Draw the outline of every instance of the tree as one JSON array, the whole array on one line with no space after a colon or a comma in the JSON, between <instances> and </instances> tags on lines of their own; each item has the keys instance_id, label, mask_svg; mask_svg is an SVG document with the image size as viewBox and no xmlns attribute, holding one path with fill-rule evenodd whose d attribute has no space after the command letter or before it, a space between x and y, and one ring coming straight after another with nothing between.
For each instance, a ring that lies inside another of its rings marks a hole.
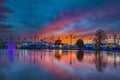
<instances>
[{"instance_id":1,"label":"tree","mask_svg":"<svg viewBox=\"0 0 120 80\"><path fill-rule=\"evenodd\" d=\"M78 39L76 42L76 46L77 45L79 49L83 49L84 47L84 43L82 39Z\"/></svg>"},{"instance_id":2,"label":"tree","mask_svg":"<svg viewBox=\"0 0 120 80\"><path fill-rule=\"evenodd\" d=\"M96 31L94 41L97 48L98 49L100 50L100 46L106 43L105 42L105 41L107 37L104 31L100 29Z\"/></svg>"},{"instance_id":3,"label":"tree","mask_svg":"<svg viewBox=\"0 0 120 80\"><path fill-rule=\"evenodd\" d=\"M62 44L62 40L59 39L55 41L55 45L61 45Z\"/></svg>"}]
</instances>

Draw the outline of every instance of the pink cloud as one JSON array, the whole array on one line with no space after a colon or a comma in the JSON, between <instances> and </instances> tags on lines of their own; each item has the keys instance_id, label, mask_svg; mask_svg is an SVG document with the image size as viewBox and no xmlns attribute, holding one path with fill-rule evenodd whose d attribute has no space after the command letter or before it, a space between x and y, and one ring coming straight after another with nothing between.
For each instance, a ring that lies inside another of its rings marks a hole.
<instances>
[{"instance_id":1,"label":"pink cloud","mask_svg":"<svg viewBox=\"0 0 120 80\"><path fill-rule=\"evenodd\" d=\"M59 17L55 17L54 19L55 21L51 23L46 26L45 26L41 29L36 32L35 35L36 33L40 35L48 34L50 34L48 35L53 34L54 31L60 31L60 30L65 28L70 26L68 25L72 23L73 23L79 20L85 19L85 18L89 19L93 17L103 18L100 21L99 19L97 20L98 19L95 20L91 23L90 24L94 25L90 27L89 27L91 31L87 31L89 30L85 27L89 25L88 23L86 26L82 26L82 27L81 29L79 25L78 27L74 26L76 27L71 29L73 30L67 30L69 31L64 33L73 32L73 33L76 32L88 32L86 31L91 32L93 28L93 30L97 29L98 25L102 23L100 22L104 22L104 20L103 20L104 18L102 17L108 16L106 15L110 15L116 12L117 10L112 6L110 6L105 8L104 7L96 10L97 9L92 9L87 12L84 12L77 8L74 10L76 10L74 14L70 12L72 11L69 10L60 12L60 16Z\"/></svg>"}]
</instances>

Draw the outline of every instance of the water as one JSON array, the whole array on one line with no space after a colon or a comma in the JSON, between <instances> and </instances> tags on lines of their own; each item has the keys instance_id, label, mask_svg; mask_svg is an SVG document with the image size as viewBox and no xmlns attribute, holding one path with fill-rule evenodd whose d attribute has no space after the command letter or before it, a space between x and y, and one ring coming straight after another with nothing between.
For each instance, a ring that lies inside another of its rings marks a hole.
<instances>
[{"instance_id":1,"label":"water","mask_svg":"<svg viewBox=\"0 0 120 80\"><path fill-rule=\"evenodd\" d=\"M0 50L0 80L120 80L120 53L118 52L102 52L98 53L93 51L86 51L68 50L14 50L16 51L12 50L3 49L5 50Z\"/></svg>"}]
</instances>

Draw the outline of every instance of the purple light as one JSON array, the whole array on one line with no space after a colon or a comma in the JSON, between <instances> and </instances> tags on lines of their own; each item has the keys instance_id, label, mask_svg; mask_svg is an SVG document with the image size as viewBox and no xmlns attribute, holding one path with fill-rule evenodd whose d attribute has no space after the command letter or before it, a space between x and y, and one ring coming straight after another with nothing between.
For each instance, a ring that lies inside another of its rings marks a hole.
<instances>
[{"instance_id":1,"label":"purple light","mask_svg":"<svg viewBox=\"0 0 120 80\"><path fill-rule=\"evenodd\" d=\"M11 43L8 45L8 49L11 50L15 50L15 47L13 43Z\"/></svg>"},{"instance_id":2,"label":"purple light","mask_svg":"<svg viewBox=\"0 0 120 80\"><path fill-rule=\"evenodd\" d=\"M13 43L10 43L8 46L9 54L9 58L12 62L14 58L14 53L15 47Z\"/></svg>"}]
</instances>

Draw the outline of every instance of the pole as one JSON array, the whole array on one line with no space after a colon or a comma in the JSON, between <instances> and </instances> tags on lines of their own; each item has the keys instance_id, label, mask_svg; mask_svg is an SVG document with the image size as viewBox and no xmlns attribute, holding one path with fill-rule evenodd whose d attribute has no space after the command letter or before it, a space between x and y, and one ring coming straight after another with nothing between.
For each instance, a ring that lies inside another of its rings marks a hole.
<instances>
[{"instance_id":1,"label":"pole","mask_svg":"<svg viewBox=\"0 0 120 80\"><path fill-rule=\"evenodd\" d=\"M113 34L114 38L114 47L116 43L116 34Z\"/></svg>"},{"instance_id":2,"label":"pole","mask_svg":"<svg viewBox=\"0 0 120 80\"><path fill-rule=\"evenodd\" d=\"M70 45L72 49L72 35L70 35Z\"/></svg>"},{"instance_id":3,"label":"pole","mask_svg":"<svg viewBox=\"0 0 120 80\"><path fill-rule=\"evenodd\" d=\"M119 46L120 39L120 35L118 38L118 44Z\"/></svg>"}]
</instances>

